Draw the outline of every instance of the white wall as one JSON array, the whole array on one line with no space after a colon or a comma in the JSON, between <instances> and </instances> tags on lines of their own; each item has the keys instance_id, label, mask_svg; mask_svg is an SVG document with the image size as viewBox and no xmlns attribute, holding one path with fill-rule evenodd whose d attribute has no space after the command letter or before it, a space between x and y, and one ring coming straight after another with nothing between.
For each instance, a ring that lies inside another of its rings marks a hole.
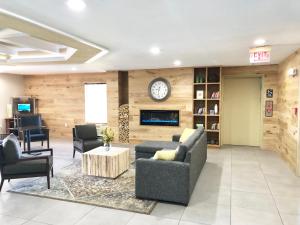
<instances>
[{"instance_id":1,"label":"white wall","mask_svg":"<svg viewBox=\"0 0 300 225\"><path fill-rule=\"evenodd\" d=\"M0 133L4 133L5 131L5 125L4 120L7 116L7 104L12 103L12 97L21 96L25 95L24 94L24 85L23 76L18 75L4 74L0 74Z\"/></svg>"}]
</instances>

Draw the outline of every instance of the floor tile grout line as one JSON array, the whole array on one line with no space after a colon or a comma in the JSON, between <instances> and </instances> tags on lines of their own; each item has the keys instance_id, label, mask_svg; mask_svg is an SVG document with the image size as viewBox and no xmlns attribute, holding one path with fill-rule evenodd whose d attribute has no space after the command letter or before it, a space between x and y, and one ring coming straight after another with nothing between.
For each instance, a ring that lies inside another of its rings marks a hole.
<instances>
[{"instance_id":1,"label":"floor tile grout line","mask_svg":"<svg viewBox=\"0 0 300 225\"><path fill-rule=\"evenodd\" d=\"M125 225L128 225L137 213L133 213L131 217Z\"/></svg>"},{"instance_id":2,"label":"floor tile grout line","mask_svg":"<svg viewBox=\"0 0 300 225\"><path fill-rule=\"evenodd\" d=\"M76 221L73 225L75 225L80 222L80 221L94 210L97 208L95 207L94 207L89 210Z\"/></svg>"},{"instance_id":3,"label":"floor tile grout line","mask_svg":"<svg viewBox=\"0 0 300 225\"><path fill-rule=\"evenodd\" d=\"M259 159L257 155L257 152L255 155L257 159L258 163L259 161L259 166L261 173L262 173L265 180L267 186L269 190L274 204L277 210L277 212L280 218L282 225L284 225L284 223L278 207L274 196L272 192L269 184L264 172L263 171L260 160Z\"/></svg>"}]
</instances>

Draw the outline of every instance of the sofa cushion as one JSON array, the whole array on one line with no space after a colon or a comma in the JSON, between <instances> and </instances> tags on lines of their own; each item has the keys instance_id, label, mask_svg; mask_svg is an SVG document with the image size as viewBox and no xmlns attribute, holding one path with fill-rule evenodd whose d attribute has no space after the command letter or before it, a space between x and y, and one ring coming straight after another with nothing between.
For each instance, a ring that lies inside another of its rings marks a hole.
<instances>
[{"instance_id":1,"label":"sofa cushion","mask_svg":"<svg viewBox=\"0 0 300 225\"><path fill-rule=\"evenodd\" d=\"M6 175L18 174L35 173L47 172L48 165L47 164L45 159L37 159L39 160L20 161L14 164L8 165L3 168L3 173ZM53 163L53 157L49 157L49 165L50 169Z\"/></svg>"},{"instance_id":2,"label":"sofa cushion","mask_svg":"<svg viewBox=\"0 0 300 225\"><path fill-rule=\"evenodd\" d=\"M142 143L135 146L135 151L137 152L150 153L154 155L157 150L168 149L176 149L179 144L178 142L159 141L158 141L146 141Z\"/></svg>"},{"instance_id":3,"label":"sofa cushion","mask_svg":"<svg viewBox=\"0 0 300 225\"><path fill-rule=\"evenodd\" d=\"M86 140L97 139L97 132L96 125L94 124L88 124L84 125L75 125L75 130L76 136L77 138Z\"/></svg>"},{"instance_id":4,"label":"sofa cushion","mask_svg":"<svg viewBox=\"0 0 300 225\"><path fill-rule=\"evenodd\" d=\"M177 150L164 149L162 150L156 151L155 156L154 154L153 159L158 160L166 160L171 161L175 159L175 156L177 152Z\"/></svg>"},{"instance_id":5,"label":"sofa cushion","mask_svg":"<svg viewBox=\"0 0 300 225\"><path fill-rule=\"evenodd\" d=\"M174 160L177 161L181 161L183 162L185 160L186 154L192 147L195 143L200 137L204 131L204 129L203 128L199 128L194 131L194 132L187 140L179 145L179 147L178 151Z\"/></svg>"},{"instance_id":6,"label":"sofa cushion","mask_svg":"<svg viewBox=\"0 0 300 225\"><path fill-rule=\"evenodd\" d=\"M12 162L17 160L21 157L22 151L19 142L17 138L14 134L9 134L3 141L3 151L2 149L3 155L5 162Z\"/></svg>"},{"instance_id":7,"label":"sofa cushion","mask_svg":"<svg viewBox=\"0 0 300 225\"><path fill-rule=\"evenodd\" d=\"M179 142L183 143L184 142L195 132L195 129L187 128L186 127L180 137Z\"/></svg>"}]
</instances>

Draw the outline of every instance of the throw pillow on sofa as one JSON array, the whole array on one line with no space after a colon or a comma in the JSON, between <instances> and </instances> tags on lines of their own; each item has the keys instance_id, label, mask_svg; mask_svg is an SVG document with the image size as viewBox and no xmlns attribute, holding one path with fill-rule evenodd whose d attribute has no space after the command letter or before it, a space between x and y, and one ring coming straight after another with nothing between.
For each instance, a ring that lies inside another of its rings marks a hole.
<instances>
[{"instance_id":1,"label":"throw pillow on sofa","mask_svg":"<svg viewBox=\"0 0 300 225\"><path fill-rule=\"evenodd\" d=\"M181 134L179 142L183 143L184 142L196 131L195 129L187 128L185 128L182 134Z\"/></svg>"},{"instance_id":2,"label":"throw pillow on sofa","mask_svg":"<svg viewBox=\"0 0 300 225\"><path fill-rule=\"evenodd\" d=\"M158 160L162 160L173 161L175 158L177 151L178 150L168 150L170 149L166 150L167 149L163 150L156 151L155 156L154 154L153 159Z\"/></svg>"}]
</instances>

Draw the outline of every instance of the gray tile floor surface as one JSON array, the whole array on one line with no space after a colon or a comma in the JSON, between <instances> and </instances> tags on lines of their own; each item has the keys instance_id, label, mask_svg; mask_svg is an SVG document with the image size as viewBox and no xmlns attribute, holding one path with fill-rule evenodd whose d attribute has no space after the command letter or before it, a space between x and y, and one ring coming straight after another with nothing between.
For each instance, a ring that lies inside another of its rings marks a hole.
<instances>
[{"instance_id":1,"label":"gray tile floor surface","mask_svg":"<svg viewBox=\"0 0 300 225\"><path fill-rule=\"evenodd\" d=\"M300 178L296 177L289 167L276 153L269 151L262 151L256 148L227 146L219 150L208 150L208 160L199 178L193 193L189 206L185 207L180 205L162 203L158 203L151 215L146 215L62 201L10 193L6 192L11 184L5 183L4 189L0 195L0 225L40 225L44 224L59 225L165 225L255 225L300 225ZM55 158L54 162L55 172L72 163L72 141L52 140L51 144L54 150ZM11 183L22 182L22 180L12 180ZM76 157L80 158L80 153Z\"/></svg>"}]
</instances>

